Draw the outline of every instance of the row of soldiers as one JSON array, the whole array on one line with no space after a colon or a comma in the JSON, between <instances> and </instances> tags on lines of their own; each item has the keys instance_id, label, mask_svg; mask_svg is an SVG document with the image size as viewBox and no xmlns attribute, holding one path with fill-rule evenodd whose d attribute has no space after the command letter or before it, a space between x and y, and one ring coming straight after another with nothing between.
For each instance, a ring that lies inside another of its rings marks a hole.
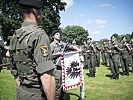
<instances>
[{"instance_id":1,"label":"row of soldiers","mask_svg":"<svg viewBox=\"0 0 133 100\"><path fill-rule=\"evenodd\" d=\"M96 69L96 67L100 67L100 50L101 50L100 46L97 42L93 43L91 38L88 38L86 43L86 41L83 42L82 48L81 46L82 50L82 54L84 58L84 67L85 69L89 69L90 75L89 73L89 77L95 77Z\"/></svg>"},{"instance_id":2,"label":"row of soldiers","mask_svg":"<svg viewBox=\"0 0 133 100\"><path fill-rule=\"evenodd\" d=\"M97 69L95 68L100 66L100 53L101 51L101 55L103 63L103 64L109 66L110 69L112 74L111 79L115 79L118 80L119 78L120 71L119 70L120 66L122 69L122 75L126 75L129 76L129 66L131 66L133 71L133 63L132 65L133 59L133 39L131 39L130 43L127 43L126 37L122 37L121 43L118 44L115 36L111 36L111 40L107 44L104 42L103 46L102 46L96 42L93 43L91 38L88 38L86 43L84 40L83 44L84 44L82 47L82 54L84 57L84 68L88 68L90 73L89 76L90 77L95 77L96 70Z\"/></svg>"},{"instance_id":3,"label":"row of soldiers","mask_svg":"<svg viewBox=\"0 0 133 100\"><path fill-rule=\"evenodd\" d=\"M109 44L104 43L103 48L101 50L103 64L110 67L112 75L111 79L119 79L119 75L120 73L119 69L121 66L122 70L122 73L120 74L125 75L129 76L130 69L130 65L133 71L133 39L130 39L132 40L128 43L126 38L124 35L121 39L121 42L119 43L117 43L117 40L115 36L111 36L111 40L107 43Z\"/></svg>"}]
</instances>

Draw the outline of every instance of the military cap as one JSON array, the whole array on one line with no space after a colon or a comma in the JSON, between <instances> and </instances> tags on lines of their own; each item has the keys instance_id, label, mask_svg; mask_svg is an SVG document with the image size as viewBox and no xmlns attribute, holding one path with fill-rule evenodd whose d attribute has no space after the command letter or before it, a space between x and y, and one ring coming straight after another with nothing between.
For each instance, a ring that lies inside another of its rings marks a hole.
<instances>
[{"instance_id":1,"label":"military cap","mask_svg":"<svg viewBox=\"0 0 133 100\"><path fill-rule=\"evenodd\" d=\"M112 40L112 38L116 38L115 35L112 35L111 38Z\"/></svg>"},{"instance_id":2,"label":"military cap","mask_svg":"<svg viewBox=\"0 0 133 100\"><path fill-rule=\"evenodd\" d=\"M43 3L38 0L20 0L19 3L21 5L29 6L34 7L38 9L43 8L44 4L43 6Z\"/></svg>"},{"instance_id":3,"label":"military cap","mask_svg":"<svg viewBox=\"0 0 133 100\"><path fill-rule=\"evenodd\" d=\"M86 39L91 40L93 39L89 37Z\"/></svg>"},{"instance_id":4,"label":"military cap","mask_svg":"<svg viewBox=\"0 0 133 100\"><path fill-rule=\"evenodd\" d=\"M51 36L54 36L58 31L60 34L60 31L58 30L53 30Z\"/></svg>"}]
</instances>

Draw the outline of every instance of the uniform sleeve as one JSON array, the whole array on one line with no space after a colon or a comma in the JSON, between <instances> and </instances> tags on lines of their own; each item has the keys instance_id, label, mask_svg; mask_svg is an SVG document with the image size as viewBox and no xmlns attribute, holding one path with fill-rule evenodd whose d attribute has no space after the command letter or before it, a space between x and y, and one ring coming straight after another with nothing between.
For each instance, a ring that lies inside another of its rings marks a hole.
<instances>
[{"instance_id":1,"label":"uniform sleeve","mask_svg":"<svg viewBox=\"0 0 133 100\"><path fill-rule=\"evenodd\" d=\"M35 41L34 52L34 57L35 61L37 64L37 65L36 69L39 74L41 74L50 70L54 69L55 67L51 59L51 51L49 39L47 35L45 34L40 34Z\"/></svg>"}]
</instances>

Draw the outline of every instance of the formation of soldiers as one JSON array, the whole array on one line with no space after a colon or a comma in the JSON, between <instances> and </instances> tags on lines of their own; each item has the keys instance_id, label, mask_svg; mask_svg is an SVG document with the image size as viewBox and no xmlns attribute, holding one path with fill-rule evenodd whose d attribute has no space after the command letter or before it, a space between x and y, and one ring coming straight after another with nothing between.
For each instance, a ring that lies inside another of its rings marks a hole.
<instances>
[{"instance_id":1,"label":"formation of soldiers","mask_svg":"<svg viewBox=\"0 0 133 100\"><path fill-rule=\"evenodd\" d=\"M111 79L119 80L119 74L129 76L130 68L132 73L133 69L133 38L128 44L126 38L127 37L123 37L122 36L120 44L119 42L118 44L115 36L111 36L110 40L107 42L105 42L101 45L96 42L92 43L91 38L88 38L87 42L84 41L83 43L84 45L82 47L82 54L84 57L84 63L85 69L89 69L90 75L89 73L89 77L95 77L96 70L97 69L95 68L100 66L100 54L101 52L102 63L103 65L108 66L111 71L112 75L111 74Z\"/></svg>"},{"instance_id":2,"label":"formation of soldiers","mask_svg":"<svg viewBox=\"0 0 133 100\"><path fill-rule=\"evenodd\" d=\"M109 66L109 67L111 70L112 75L111 79L119 79L119 74L129 76L130 68L132 72L133 70L133 39L130 39L132 40L128 43L126 39L126 37L122 37L121 40L120 44L119 42L118 44L117 41L115 37L116 36L112 36L110 41L108 43L104 43L101 51L102 59L104 65Z\"/></svg>"},{"instance_id":3,"label":"formation of soldiers","mask_svg":"<svg viewBox=\"0 0 133 100\"><path fill-rule=\"evenodd\" d=\"M79 47L76 43L76 41L73 41L71 46L67 43L62 42L60 36L60 31L58 30L54 30L51 35L53 39L53 40L50 45L50 43L49 39L45 31L38 26L41 23L43 15L42 14L42 8L45 6L38 0L20 0L19 3L20 6L23 14L23 22L20 29L17 29L11 39L10 44L9 53L6 49L5 50L1 44L0 49L0 59L1 61L3 55L4 56L10 57L10 67L12 75L13 75L16 82L16 99L19 100L56 100L63 100L65 92L63 91L62 82L62 70L60 57L64 51L77 51L82 52L79 54L84 56L84 62L85 68L88 68L90 73L88 77L95 77L96 71L96 67L100 67L100 53L101 51L103 62L103 64L107 65L111 68L112 75L111 79L119 79L119 68L121 65L122 71L122 75L126 75L129 76L129 65L132 66L132 70L133 70L133 66L132 62L133 58L133 41L132 39L130 44L126 42L126 38L122 36L122 39L121 44L117 44L116 39L113 35L111 38L111 42L107 44L109 45L104 44L103 48L96 42L93 43L91 38L88 38L87 41L83 41L84 45L80 48ZM128 59L132 60L130 61L130 63ZM2 63L0 60L0 64ZM10 56L9 54L10 51Z\"/></svg>"},{"instance_id":4,"label":"formation of soldiers","mask_svg":"<svg viewBox=\"0 0 133 100\"><path fill-rule=\"evenodd\" d=\"M82 52L82 54L84 58L84 69L89 69L89 73L90 71L89 76L90 77L95 77L96 69L96 67L100 67L100 51L101 49L99 44L97 43L99 42L95 42L93 43L91 38L88 38L87 41L84 41L83 44L82 48L81 46Z\"/></svg>"}]
</instances>

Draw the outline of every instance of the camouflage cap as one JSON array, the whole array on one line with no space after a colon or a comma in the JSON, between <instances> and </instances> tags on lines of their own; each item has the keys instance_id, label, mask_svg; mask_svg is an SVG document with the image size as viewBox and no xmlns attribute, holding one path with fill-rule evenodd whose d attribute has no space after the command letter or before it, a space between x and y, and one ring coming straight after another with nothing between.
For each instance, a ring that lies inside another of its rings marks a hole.
<instances>
[{"instance_id":1,"label":"camouflage cap","mask_svg":"<svg viewBox=\"0 0 133 100\"><path fill-rule=\"evenodd\" d=\"M43 6L43 3L38 0L20 0L19 3L19 4L27 6L30 6L38 9L43 8L44 4Z\"/></svg>"}]
</instances>

